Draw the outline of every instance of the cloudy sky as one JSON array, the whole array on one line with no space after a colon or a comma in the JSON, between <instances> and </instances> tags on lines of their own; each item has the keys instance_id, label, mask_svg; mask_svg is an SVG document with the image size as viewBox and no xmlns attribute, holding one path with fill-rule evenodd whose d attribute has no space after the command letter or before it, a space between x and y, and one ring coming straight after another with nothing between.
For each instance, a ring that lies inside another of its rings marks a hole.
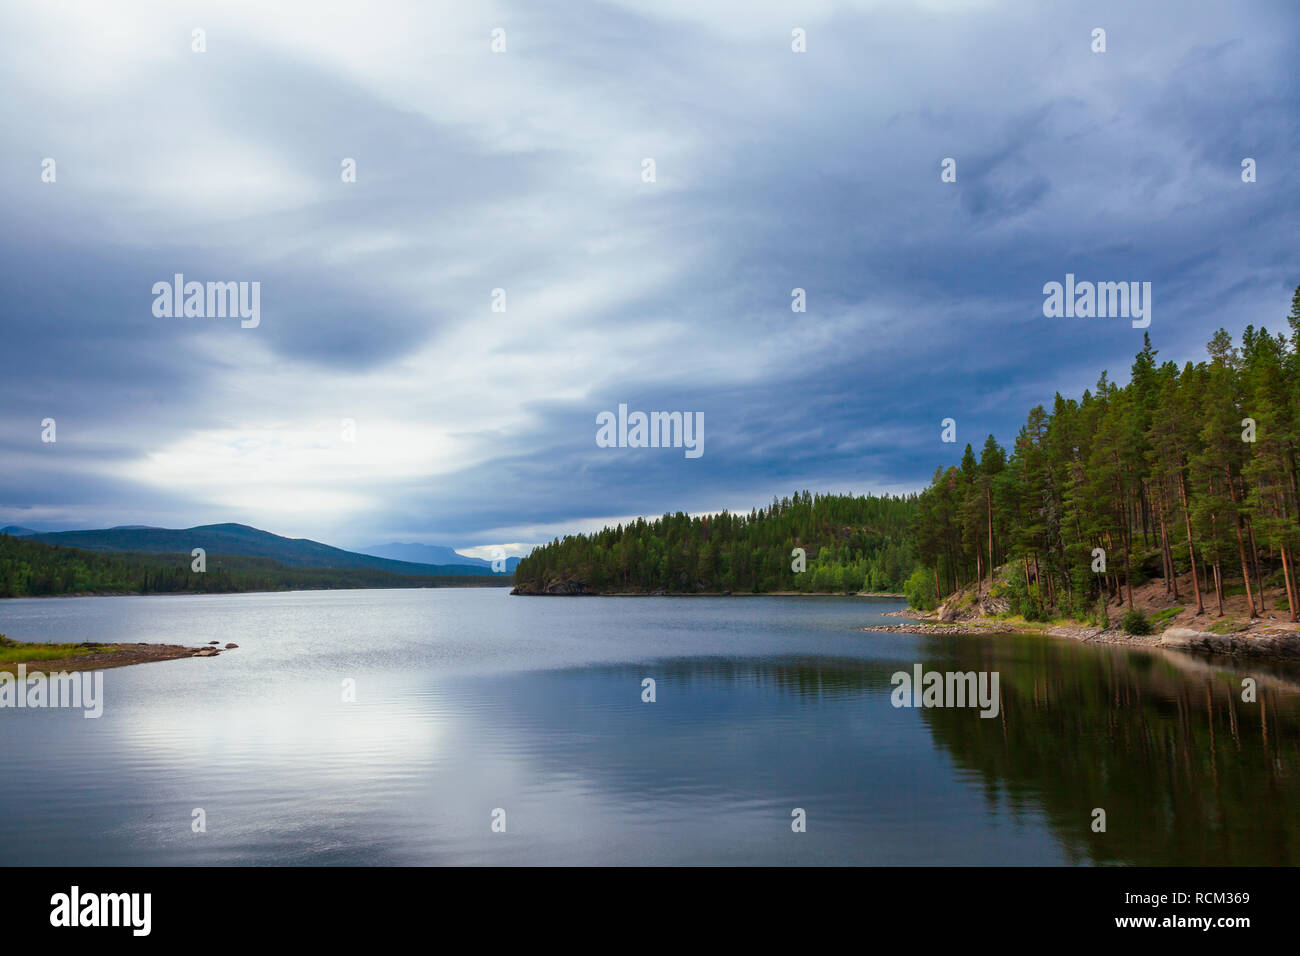
<instances>
[{"instance_id":1,"label":"cloudy sky","mask_svg":"<svg viewBox=\"0 0 1300 956\"><path fill-rule=\"evenodd\" d=\"M639 514L748 508L794 490L910 492L990 431L1007 443L1031 406L1093 385L1103 368L1122 381L1143 334L1124 319L1045 319L1042 286L1071 272L1083 280L1152 282L1152 340L1162 359L1199 360L1214 328L1281 327L1300 273L1296 252L1300 127L1300 7L1290 2L932 0L388 2L44 2L0 6L0 523L54 530L135 523L179 527L230 520L349 547L400 539L461 547L534 542ZM704 451L596 447L596 414L618 407L704 413ZM261 320L155 317L152 285L179 273L194 281L260 281ZM940 442L942 418L957 419L958 445ZM806 289L807 312L791 311L791 289ZM956 160L956 183L940 181L943 158ZM1257 182L1242 182L1243 158L1256 160ZM56 420L56 442L41 441L45 418ZM806 31L806 53L791 50L794 29ZM1092 51L1096 27L1106 29L1106 52ZM493 312L493 289L505 289L505 312ZM344 160L356 160L356 182L343 182Z\"/></svg>"}]
</instances>

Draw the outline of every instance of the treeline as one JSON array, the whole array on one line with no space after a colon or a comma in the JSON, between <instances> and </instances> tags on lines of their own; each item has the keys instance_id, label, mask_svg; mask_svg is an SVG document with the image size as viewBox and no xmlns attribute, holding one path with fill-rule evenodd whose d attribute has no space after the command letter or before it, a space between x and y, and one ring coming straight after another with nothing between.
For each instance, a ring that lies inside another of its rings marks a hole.
<instances>
[{"instance_id":1,"label":"treeline","mask_svg":"<svg viewBox=\"0 0 1300 956\"><path fill-rule=\"evenodd\" d=\"M994 567L1012 565L1007 587L1015 609L1031 617L1060 613L1089 616L1111 601L1133 607L1133 588L1160 577L1169 598L1222 615L1226 595L1242 594L1252 617L1264 610L1264 588L1282 591L1272 608L1286 609L1294 622L1300 608L1295 563L1300 544L1300 494L1296 469L1300 447L1300 292L1297 288L1289 318L1290 336L1247 327L1239 345L1221 328L1208 343L1208 359L1194 364L1159 363L1148 336L1132 365L1130 382L1121 388L1103 377L1077 401L1056 395L1051 409L1032 408L1008 455L990 434L978 458L968 444L959 466L936 470L931 486L920 496L914 528L915 549L925 570L909 581L908 593L918 605L940 600L960 587L992 584Z\"/></svg>"},{"instance_id":2,"label":"treeline","mask_svg":"<svg viewBox=\"0 0 1300 956\"><path fill-rule=\"evenodd\" d=\"M817 495L804 491L743 515L726 512L711 516L690 516L680 512L650 521L642 519L589 535L568 536L536 549L520 562L514 577L521 593L571 593L572 585L589 592L681 593L797 591L851 593L864 590L898 591L918 560L907 537L918 497ZM804 566L800 571L792 551L804 548Z\"/></svg>"},{"instance_id":3,"label":"treeline","mask_svg":"<svg viewBox=\"0 0 1300 956\"><path fill-rule=\"evenodd\" d=\"M0 534L0 598L95 593L113 594L210 593L323 589L500 586L511 583L509 575L457 576L423 576L364 569L332 569L292 567L267 558L207 554L205 572L192 572L189 554L153 554L133 552L103 552L49 545Z\"/></svg>"}]
</instances>

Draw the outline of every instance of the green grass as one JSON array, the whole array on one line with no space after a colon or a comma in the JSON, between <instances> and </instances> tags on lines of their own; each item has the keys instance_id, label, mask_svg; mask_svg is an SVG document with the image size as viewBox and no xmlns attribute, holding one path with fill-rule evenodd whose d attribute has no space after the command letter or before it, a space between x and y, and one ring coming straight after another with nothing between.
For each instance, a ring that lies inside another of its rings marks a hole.
<instances>
[{"instance_id":1,"label":"green grass","mask_svg":"<svg viewBox=\"0 0 1300 956\"><path fill-rule=\"evenodd\" d=\"M1029 621L1024 616L1007 612L1002 612L996 616L998 620L1004 622L1020 629L1030 630L1039 632L1044 631L1049 627L1063 620L1058 618L1051 621Z\"/></svg>"},{"instance_id":2,"label":"green grass","mask_svg":"<svg viewBox=\"0 0 1300 956\"><path fill-rule=\"evenodd\" d=\"M1210 624L1206 629L1211 633L1223 635L1232 634L1247 628L1248 624L1233 618L1226 618L1217 620Z\"/></svg>"},{"instance_id":3,"label":"green grass","mask_svg":"<svg viewBox=\"0 0 1300 956\"><path fill-rule=\"evenodd\" d=\"M94 653L95 649L83 647L73 644L24 643L14 641L0 634L0 665L24 663L66 659Z\"/></svg>"},{"instance_id":4,"label":"green grass","mask_svg":"<svg viewBox=\"0 0 1300 956\"><path fill-rule=\"evenodd\" d=\"M1149 622L1153 630L1162 630L1172 618L1176 616L1184 610L1185 606L1180 605L1159 610L1152 613L1149 618Z\"/></svg>"}]
</instances>

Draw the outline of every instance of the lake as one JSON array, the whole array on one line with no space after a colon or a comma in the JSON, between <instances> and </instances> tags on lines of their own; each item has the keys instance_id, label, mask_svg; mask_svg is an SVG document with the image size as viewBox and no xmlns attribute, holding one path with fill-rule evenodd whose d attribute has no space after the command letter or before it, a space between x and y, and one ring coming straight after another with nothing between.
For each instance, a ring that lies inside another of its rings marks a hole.
<instances>
[{"instance_id":1,"label":"lake","mask_svg":"<svg viewBox=\"0 0 1300 956\"><path fill-rule=\"evenodd\" d=\"M0 602L0 631L17 640L238 643L218 658L170 661L104 671L104 715L95 721L74 710L0 710L0 863L52 865L404 864L1144 864L1300 864L1300 696L1296 669L1032 637L946 637L860 632L901 601L852 597L524 598L494 588L8 600ZM992 719L969 707L894 707L891 676L919 665L926 671L997 673L999 705ZM1257 681L1257 700L1242 701L1244 677ZM803 810L807 832L792 831L795 808ZM196 808L206 816L206 833L191 829ZM654 702L642 701L645 678L654 680ZM1105 833L1093 830L1096 809L1105 810ZM496 810L504 811L505 832L492 831Z\"/></svg>"}]
</instances>

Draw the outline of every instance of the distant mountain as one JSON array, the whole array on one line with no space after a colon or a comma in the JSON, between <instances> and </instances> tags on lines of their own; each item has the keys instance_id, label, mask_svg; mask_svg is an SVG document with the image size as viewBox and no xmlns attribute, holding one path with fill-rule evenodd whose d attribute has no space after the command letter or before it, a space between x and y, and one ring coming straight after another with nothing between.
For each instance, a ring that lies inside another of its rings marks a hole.
<instances>
[{"instance_id":1,"label":"distant mountain","mask_svg":"<svg viewBox=\"0 0 1300 956\"><path fill-rule=\"evenodd\" d=\"M361 549L361 553L399 561L443 565L463 565L484 568L491 572L493 563L489 560L463 556L450 547L425 545L417 543L392 543L372 546ZM521 559L517 557L508 557L506 561L506 571L511 574Z\"/></svg>"},{"instance_id":2,"label":"distant mountain","mask_svg":"<svg viewBox=\"0 0 1300 956\"><path fill-rule=\"evenodd\" d=\"M193 572L190 553L155 553L90 550L51 545L23 536L0 535L0 598L78 594L218 594L257 591L381 588L385 589L495 587L508 586L513 579L503 575L460 573L437 575L414 575L366 568L294 567L270 558L239 555L208 555L204 573Z\"/></svg>"},{"instance_id":3,"label":"distant mountain","mask_svg":"<svg viewBox=\"0 0 1300 956\"><path fill-rule=\"evenodd\" d=\"M188 554L195 548L202 548L210 555L226 555L270 558L293 567L378 570L409 575L474 575L491 574L491 568L469 563L475 560L457 556L458 562L444 565L404 561L347 551L307 539L291 539L241 524L227 523L178 530L146 527L124 527L96 530L24 534L24 538L42 543L98 551Z\"/></svg>"},{"instance_id":4,"label":"distant mountain","mask_svg":"<svg viewBox=\"0 0 1300 956\"><path fill-rule=\"evenodd\" d=\"M17 526L8 526L0 530L0 534L6 534L15 537L22 537L34 535L38 533L34 530Z\"/></svg>"}]
</instances>

